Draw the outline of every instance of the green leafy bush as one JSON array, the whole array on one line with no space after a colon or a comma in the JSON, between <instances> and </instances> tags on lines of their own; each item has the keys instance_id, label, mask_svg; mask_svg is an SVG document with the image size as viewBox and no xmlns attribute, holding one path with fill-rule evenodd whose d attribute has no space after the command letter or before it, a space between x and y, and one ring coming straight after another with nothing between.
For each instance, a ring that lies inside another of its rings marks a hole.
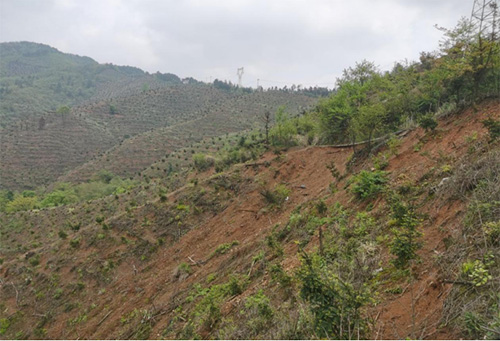
<instances>
[{"instance_id":1,"label":"green leafy bush","mask_svg":"<svg viewBox=\"0 0 500 341\"><path fill-rule=\"evenodd\" d=\"M245 302L245 307L250 317L247 323L253 331L254 333L257 332L273 319L274 312L271 306L270 300L264 293L262 289L254 295L248 297Z\"/></svg>"},{"instance_id":2,"label":"green leafy bush","mask_svg":"<svg viewBox=\"0 0 500 341\"><path fill-rule=\"evenodd\" d=\"M310 256L304 255L301 266L298 272L298 277L301 283L301 288L300 293L302 298L309 302L311 310L314 316L315 329L318 337L332 339L347 339L355 337L354 335L358 335L363 336L367 330L367 321L362 317L361 308L364 304L368 303L370 299L369 292L365 286L358 289L350 283L341 279L332 269L329 269L328 264L323 258L316 254Z\"/></svg>"},{"instance_id":3,"label":"green leafy bush","mask_svg":"<svg viewBox=\"0 0 500 341\"><path fill-rule=\"evenodd\" d=\"M216 255L220 255L224 254L230 250L233 246L235 246L239 245L239 241L235 240L230 243L224 243L219 245L214 251L211 255L211 257L215 256Z\"/></svg>"},{"instance_id":4,"label":"green leafy bush","mask_svg":"<svg viewBox=\"0 0 500 341\"><path fill-rule=\"evenodd\" d=\"M485 285L488 281L492 279L492 277L488 271L488 267L494 264L493 257L492 255L485 257L487 261L479 260L469 261L465 262L462 266L462 274L466 279L470 280L473 285L477 287Z\"/></svg>"},{"instance_id":5,"label":"green leafy bush","mask_svg":"<svg viewBox=\"0 0 500 341\"><path fill-rule=\"evenodd\" d=\"M278 108L276 115L276 123L271 129L269 133L270 139L271 144L275 146L285 147L289 147L295 144L294 138L297 133L297 128L293 120L290 119L283 106Z\"/></svg>"},{"instance_id":6,"label":"green leafy bush","mask_svg":"<svg viewBox=\"0 0 500 341\"><path fill-rule=\"evenodd\" d=\"M482 121L483 125L487 128L489 132L490 138L492 141L498 139L496 138L500 137L500 121L492 120L494 119L489 118L489 119Z\"/></svg>"},{"instance_id":7,"label":"green leafy bush","mask_svg":"<svg viewBox=\"0 0 500 341\"><path fill-rule=\"evenodd\" d=\"M432 114L428 114L423 116L419 119L419 124L426 132L430 131L434 131L438 125L438 123L434 117L434 115Z\"/></svg>"},{"instance_id":8,"label":"green leafy bush","mask_svg":"<svg viewBox=\"0 0 500 341\"><path fill-rule=\"evenodd\" d=\"M73 248L78 248L80 245L80 238L76 238L71 240L70 241L70 246Z\"/></svg>"},{"instance_id":9,"label":"green leafy bush","mask_svg":"<svg viewBox=\"0 0 500 341\"><path fill-rule=\"evenodd\" d=\"M9 213L20 211L24 211L33 209L38 206L37 205L37 198L35 197L24 197L20 195L18 195L11 201L6 204L6 206L5 211Z\"/></svg>"},{"instance_id":10,"label":"green leafy bush","mask_svg":"<svg viewBox=\"0 0 500 341\"><path fill-rule=\"evenodd\" d=\"M1 318L0 321L0 335L4 335L9 327L10 327L10 323L9 319L5 318Z\"/></svg>"},{"instance_id":11,"label":"green leafy bush","mask_svg":"<svg viewBox=\"0 0 500 341\"><path fill-rule=\"evenodd\" d=\"M391 207L393 220L391 221L393 237L390 247L390 252L397 257L392 261L396 268L402 269L408 266L410 261L417 258L416 252L422 245L419 239L421 235L417 228L421 224L421 220L412 205L404 202L398 197L394 197Z\"/></svg>"},{"instance_id":12,"label":"green leafy bush","mask_svg":"<svg viewBox=\"0 0 500 341\"><path fill-rule=\"evenodd\" d=\"M358 199L366 199L374 197L385 189L385 185L388 181L387 176L387 172L382 171L378 170L372 171L367 171L363 170L353 178L352 191Z\"/></svg>"},{"instance_id":13,"label":"green leafy bush","mask_svg":"<svg viewBox=\"0 0 500 341\"><path fill-rule=\"evenodd\" d=\"M212 157L204 155L204 154L197 153L192 156L193 161L194 163L194 167L199 171L203 171L208 169L214 165L215 161Z\"/></svg>"},{"instance_id":14,"label":"green leafy bush","mask_svg":"<svg viewBox=\"0 0 500 341\"><path fill-rule=\"evenodd\" d=\"M266 189L260 192L260 193L264 198L268 204L278 206L276 207L281 207L281 206L286 200L289 196L291 192L289 188L282 184L277 184L273 190L270 190Z\"/></svg>"}]
</instances>

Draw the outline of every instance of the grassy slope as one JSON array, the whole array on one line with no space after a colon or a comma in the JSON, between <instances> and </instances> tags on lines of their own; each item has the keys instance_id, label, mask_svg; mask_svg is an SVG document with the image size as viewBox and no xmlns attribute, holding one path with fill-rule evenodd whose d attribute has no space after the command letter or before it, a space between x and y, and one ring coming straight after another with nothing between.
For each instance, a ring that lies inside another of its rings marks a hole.
<instances>
[{"instance_id":1,"label":"grassy slope","mask_svg":"<svg viewBox=\"0 0 500 341\"><path fill-rule=\"evenodd\" d=\"M284 254L280 257L267 241L275 225L280 229L286 226L292 211L300 205L303 209L323 198L330 209L338 202L354 212L372 208L369 214L376 218L381 233L389 233L387 204L381 195L369 204L358 202L346 186L350 173L345 169L352 150L316 147L292 149L279 157L269 152L253 167L237 166L227 173L214 175L210 172L190 175L199 179L197 185L190 184L168 195L165 201L159 200L159 188L165 180L160 178L127 194L66 207L1 216L2 257L0 299L3 303L0 316L8 322L4 336L27 338L168 338L193 337L195 332L202 337L241 338L271 338L296 336L300 325L299 310L305 305L298 296L295 281L290 289L273 280L270 269L279 265L291 276L299 265L297 241L309 240L305 251L318 249L318 229L310 234L296 229L280 243ZM442 169L457 169L470 156L472 140L477 151L484 150L486 133L480 121L489 116L499 118L500 106L491 102L481 107L478 113L471 111L441 121L436 134L425 134L420 128L410 132L389 158L390 188L397 189L410 184L419 188L420 211L428 215L422 226L424 244L419 253L421 261L412 265L413 280L397 276L391 266L387 239L382 238L377 246L382 270L377 277L379 287L375 303L363 312L373 320L371 338L458 338L461 326L440 327L443 304L454 286L447 282L436 255L445 254L448 237L462 230L467 201L442 192L430 197L430 192L448 173ZM201 323L199 319L207 312L199 310L207 294L201 289L227 283L233 275L245 282L241 293L215 298L221 316L213 323ZM275 315L257 328L250 323L258 316L244 303L261 288L269 298ZM292 190L282 209L272 209L264 202L260 193L263 188L271 189L281 182ZM325 164L334 162L337 169L347 177L335 186L337 191L331 193L329 186L333 179ZM221 255L212 254L219 246L236 240L240 243ZM372 167L372 161L359 160L351 171ZM58 231L64 231L68 236L62 239ZM190 322L199 322L191 327Z\"/></svg>"},{"instance_id":2,"label":"grassy slope","mask_svg":"<svg viewBox=\"0 0 500 341\"><path fill-rule=\"evenodd\" d=\"M274 111L280 105L286 105L289 111L295 115L316 101L307 96L277 92L252 93L244 95L226 92L204 85L182 85L168 88L140 92L136 95L113 99L112 103L116 108L117 114L109 115L110 101L101 101L73 108L70 115L64 118L57 114L49 114L45 116L46 126L40 130L38 126L38 119L33 118L20 127L3 132L0 142L0 187L13 189L28 188L52 182L65 173L72 171L61 180L77 181L86 180L98 170L104 168L125 176L141 170L168 153L204 137L234 132L254 127L265 110Z\"/></svg>"}]
</instances>

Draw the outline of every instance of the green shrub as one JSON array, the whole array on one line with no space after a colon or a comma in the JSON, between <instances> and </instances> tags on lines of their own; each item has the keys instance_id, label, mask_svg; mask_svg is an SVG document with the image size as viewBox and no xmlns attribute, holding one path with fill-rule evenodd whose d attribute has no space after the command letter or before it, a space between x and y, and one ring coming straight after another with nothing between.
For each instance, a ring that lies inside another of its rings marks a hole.
<instances>
[{"instance_id":1,"label":"green shrub","mask_svg":"<svg viewBox=\"0 0 500 341\"><path fill-rule=\"evenodd\" d=\"M387 141L387 145L389 148L391 154L394 155L398 155L398 150L401 145L402 141L396 136L395 135L391 135L390 139Z\"/></svg>"},{"instance_id":2,"label":"green shrub","mask_svg":"<svg viewBox=\"0 0 500 341\"><path fill-rule=\"evenodd\" d=\"M9 327L10 327L10 320L6 318L1 318L0 321L0 335L4 335Z\"/></svg>"},{"instance_id":3,"label":"green shrub","mask_svg":"<svg viewBox=\"0 0 500 341\"><path fill-rule=\"evenodd\" d=\"M358 199L365 199L373 197L385 189L385 185L388 181L387 176L387 172L376 170L371 172L363 170L358 175L354 176L353 180L352 191Z\"/></svg>"},{"instance_id":4,"label":"green shrub","mask_svg":"<svg viewBox=\"0 0 500 341\"><path fill-rule=\"evenodd\" d=\"M498 121L494 120L490 118L486 120L484 120L482 121L483 125L487 128L489 132L490 138L492 141L498 139L496 138L500 137L500 121Z\"/></svg>"},{"instance_id":5,"label":"green shrub","mask_svg":"<svg viewBox=\"0 0 500 341\"><path fill-rule=\"evenodd\" d=\"M199 171L203 171L208 169L214 165L215 161L212 157L207 156L203 154L197 153L192 156L192 159L194 163L194 167Z\"/></svg>"},{"instance_id":6,"label":"green shrub","mask_svg":"<svg viewBox=\"0 0 500 341\"><path fill-rule=\"evenodd\" d=\"M286 200L292 191L284 185L282 184L277 184L273 190L270 190L266 189L260 192L260 193L264 198L268 204L278 206L276 207L281 207L281 206Z\"/></svg>"},{"instance_id":7,"label":"green shrub","mask_svg":"<svg viewBox=\"0 0 500 341\"><path fill-rule=\"evenodd\" d=\"M384 170L389 165L388 156L384 153L379 153L377 157L374 158L373 163L375 169L378 170Z\"/></svg>"},{"instance_id":8,"label":"green shrub","mask_svg":"<svg viewBox=\"0 0 500 341\"><path fill-rule=\"evenodd\" d=\"M36 255L35 255L29 258L29 261L28 261L30 265L34 267L40 264L40 255L38 254Z\"/></svg>"},{"instance_id":9,"label":"green shrub","mask_svg":"<svg viewBox=\"0 0 500 341\"><path fill-rule=\"evenodd\" d=\"M24 211L33 209L37 206L38 202L36 197L24 197L20 195L18 195L11 201L6 204L5 210L8 214L9 213L20 211Z\"/></svg>"},{"instance_id":10,"label":"green shrub","mask_svg":"<svg viewBox=\"0 0 500 341\"><path fill-rule=\"evenodd\" d=\"M270 272L272 280L278 282L283 288L287 288L291 286L292 281L292 277L287 274L281 265L281 264L277 263L279 264L273 264L270 268Z\"/></svg>"},{"instance_id":11,"label":"green shrub","mask_svg":"<svg viewBox=\"0 0 500 341\"><path fill-rule=\"evenodd\" d=\"M245 308L250 311L254 314L258 316L262 317L266 319L271 319L274 314L273 310L271 306L269 298L265 294L261 288L256 294L248 297L245 302Z\"/></svg>"},{"instance_id":12,"label":"green shrub","mask_svg":"<svg viewBox=\"0 0 500 341\"><path fill-rule=\"evenodd\" d=\"M419 124L426 132L431 131L433 132L436 128L438 125L438 123L434 117L434 115L432 114L428 114L423 116L419 119Z\"/></svg>"},{"instance_id":13,"label":"green shrub","mask_svg":"<svg viewBox=\"0 0 500 341\"><path fill-rule=\"evenodd\" d=\"M61 230L58 232L58 236L62 239L66 239L68 235L65 231Z\"/></svg>"},{"instance_id":14,"label":"green shrub","mask_svg":"<svg viewBox=\"0 0 500 341\"><path fill-rule=\"evenodd\" d=\"M500 242L500 220L494 222L493 221L485 223L483 226L483 229L485 233L488 238L488 241L493 245L499 246Z\"/></svg>"},{"instance_id":15,"label":"green shrub","mask_svg":"<svg viewBox=\"0 0 500 341\"><path fill-rule=\"evenodd\" d=\"M243 288L242 283L241 284L237 277L233 276L232 275L228 283L226 284L229 295L233 296L238 295L239 295L243 292Z\"/></svg>"},{"instance_id":16,"label":"green shrub","mask_svg":"<svg viewBox=\"0 0 500 341\"><path fill-rule=\"evenodd\" d=\"M56 299L60 299L62 297L63 293L63 289L62 288L58 288L54 291L53 298Z\"/></svg>"},{"instance_id":17,"label":"green shrub","mask_svg":"<svg viewBox=\"0 0 500 341\"><path fill-rule=\"evenodd\" d=\"M492 279L492 277L488 271L488 267L494 264L493 256L491 254L490 257L486 256L486 262L479 260L469 261L465 262L462 266L462 274L466 279L470 280L473 285L477 287L485 285L488 281Z\"/></svg>"},{"instance_id":18,"label":"green shrub","mask_svg":"<svg viewBox=\"0 0 500 341\"><path fill-rule=\"evenodd\" d=\"M65 191L61 190L56 190L52 192L47 194L46 194L44 198L40 204L43 207L51 207L73 203L78 201L78 198L74 191L75 190L69 190Z\"/></svg>"},{"instance_id":19,"label":"green shrub","mask_svg":"<svg viewBox=\"0 0 500 341\"><path fill-rule=\"evenodd\" d=\"M285 147L289 147L295 144L294 138L297 133L297 129L292 119L290 119L283 106L278 108L276 115L276 123L271 129L269 133L270 141L272 145L277 146Z\"/></svg>"},{"instance_id":20,"label":"green shrub","mask_svg":"<svg viewBox=\"0 0 500 341\"><path fill-rule=\"evenodd\" d=\"M174 277L179 279L181 281L187 278L193 271L191 267L188 263L183 262L178 265L179 266L175 269L174 276Z\"/></svg>"},{"instance_id":21,"label":"green shrub","mask_svg":"<svg viewBox=\"0 0 500 341\"><path fill-rule=\"evenodd\" d=\"M220 255L224 254L230 250L233 246L235 246L239 245L239 241L235 240L230 243L224 243L219 245L214 251L211 255L211 257L215 256L216 255Z\"/></svg>"},{"instance_id":22,"label":"green shrub","mask_svg":"<svg viewBox=\"0 0 500 341\"><path fill-rule=\"evenodd\" d=\"M78 248L80 245L80 238L76 238L71 240L70 241L70 246L74 248Z\"/></svg>"},{"instance_id":23,"label":"green shrub","mask_svg":"<svg viewBox=\"0 0 500 341\"><path fill-rule=\"evenodd\" d=\"M362 315L361 311L361 307L370 301L370 294L366 285L363 285L357 288L350 283L346 281L341 280L335 269L329 268L328 263L318 254L309 255L303 254L302 262L297 274L301 284L300 294L303 299L310 304L310 308L314 317L314 327L319 338L338 339L345 339L357 337L362 337L366 334L368 326L367 321Z\"/></svg>"},{"instance_id":24,"label":"green shrub","mask_svg":"<svg viewBox=\"0 0 500 341\"><path fill-rule=\"evenodd\" d=\"M392 229L393 237L390 247L390 252L397 257L392 261L396 268L402 269L408 266L410 261L417 258L416 252L422 245L418 238L422 235L417 229L421 222L417 214L411 205L408 205L397 199L392 203L392 212L393 220L392 225L396 226Z\"/></svg>"},{"instance_id":25,"label":"green shrub","mask_svg":"<svg viewBox=\"0 0 500 341\"><path fill-rule=\"evenodd\" d=\"M485 324L482 320L476 313L472 312L466 312L464 315L465 328L469 336L474 339L481 339L482 331L481 325Z\"/></svg>"}]
</instances>

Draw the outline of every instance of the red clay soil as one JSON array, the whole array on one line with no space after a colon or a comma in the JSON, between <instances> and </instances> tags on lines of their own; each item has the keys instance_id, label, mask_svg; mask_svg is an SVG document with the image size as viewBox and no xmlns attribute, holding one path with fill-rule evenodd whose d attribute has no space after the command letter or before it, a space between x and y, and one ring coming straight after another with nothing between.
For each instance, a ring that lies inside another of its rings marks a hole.
<instances>
[{"instance_id":1,"label":"red clay soil","mask_svg":"<svg viewBox=\"0 0 500 341\"><path fill-rule=\"evenodd\" d=\"M124 338L128 336L116 334L121 327L120 318L136 308L154 306L166 313L160 316L150 337L158 338L171 317L171 311L176 304L176 296L184 291L194 283L204 280L208 274L217 273L224 275L224 269L228 262L237 263L237 268L248 266L251 262L252 250L257 249L274 224L287 221L291 210L297 205L324 194L331 177L324 163L333 156L341 162L351 153L347 150L341 152L322 148L311 148L291 151L286 156L286 161L274 170L260 166L255 170L251 167L243 167L243 177L259 175L259 179L268 181L270 186L279 182L286 182L294 189L282 211L258 214L263 206L262 199L257 188L237 197L229 207L196 229L183 236L177 244L167 251L158 253L153 262L147 265L155 270L147 272L140 268L139 264L122 264L117 272L119 277L114 280L118 285L104 294L100 300L106 307L88 318L86 325L73 334L65 332L66 318L56 319L47 336L58 338L108 338L119 337ZM193 272L187 279L180 281L172 275L180 262L206 261L218 245L238 239L241 244L228 254L211 259L201 266L193 266ZM259 162L270 161L276 156L269 153ZM138 275L134 274L134 265L138 268ZM89 303L96 300L89 297ZM145 301L151 301L148 306ZM252 291L252 286L247 290ZM299 188L303 184L305 188Z\"/></svg>"},{"instance_id":2,"label":"red clay soil","mask_svg":"<svg viewBox=\"0 0 500 341\"><path fill-rule=\"evenodd\" d=\"M333 161L341 174L345 172L347 161L353 150L320 147L294 148L280 156L268 153L253 166L239 165L241 178L250 180L224 210L216 215L205 219L199 226L186 234L173 246L160 249L149 262L122 262L116 271L112 284L104 293L88 285L87 295L81 299L82 307L97 303L97 308L89 311L86 323L68 329L68 320L75 317L74 311L55 316L47 331L46 338L70 339L81 338L91 339L130 338L134 333L125 331L121 319L135 309L150 309L158 312L150 338L159 338L173 316L173 310L179 303L179 299L196 282L204 283L209 274L217 274L217 283L224 282L230 276L226 269L236 269L241 273L251 271L252 258L276 223L287 223L292 210L298 205L327 196L333 177L325 165ZM376 320L372 335L373 339L429 338L436 339L457 337L452 330L438 328L443 303L451 286L443 283L434 260L436 255L444 250L443 240L461 221L464 204L458 201L447 201L436 196L421 209L430 216L423 228L423 247L419 252L422 262L412 268L416 279L404 288L400 295L386 294L381 290L380 304L370 311L370 316ZM490 101L477 113L470 110L458 116L448 118L440 123L436 135L426 134L420 129L416 129L403 138L397 156L390 157L388 169L392 180L406 179L417 183L431 167L440 167L448 163L452 164L465 155L470 145L465 138L477 132L477 140L484 139L485 131L480 121L489 116L500 117L500 105ZM281 210L266 211L260 191L262 187L270 188L279 183L286 183L292 192ZM264 276L251 284L244 293L225 305L222 310L226 315L231 312L232 306L261 287L266 287L268 277ZM352 200L352 194L343 189L344 181L338 186L339 190L326 201L330 204L336 202L351 208L359 204ZM286 271L293 271L299 264L295 242L284 246L285 252L283 267ZM239 244L226 254L210 258L211 254L220 244L238 240ZM193 271L188 277L181 280L174 275L181 262L190 263ZM95 250L75 253L75 267ZM374 210L383 212L385 208L384 200L377 200ZM16 311L16 299L11 297L5 304L12 310ZM169 200L173 202L183 194L183 188L170 195ZM62 267L61 278L70 271L71 267ZM317 238L312 238L309 248L317 247ZM418 153L413 147L424 140ZM385 254L385 264L389 263L389 256ZM0 273L5 275L5 266Z\"/></svg>"},{"instance_id":3,"label":"red clay soil","mask_svg":"<svg viewBox=\"0 0 500 341\"><path fill-rule=\"evenodd\" d=\"M403 293L393 298L386 297L376 311L376 327L371 336L375 339L400 339L406 337L425 339L454 339L459 337L456 332L447 328L439 328L442 309L444 300L451 289L451 284L444 284L434 259L445 249L443 241L450 234L451 230L459 228L462 221L465 202L448 200L444 194L427 203L422 209L422 213L427 213L429 218L423 228L423 248L418 252L422 262L411 269L416 276L415 281L405 288ZM391 159L388 168L393 179L403 176L417 182L433 167L438 168L447 164L452 165L465 156L472 143L486 139L486 130L481 121L488 118L498 119L500 115L500 105L494 101L487 103L478 110L470 109L458 116L452 116L439 122L436 135L426 136L420 127L403 139L398 156ZM422 140L427 140L418 153L413 148Z\"/></svg>"}]
</instances>

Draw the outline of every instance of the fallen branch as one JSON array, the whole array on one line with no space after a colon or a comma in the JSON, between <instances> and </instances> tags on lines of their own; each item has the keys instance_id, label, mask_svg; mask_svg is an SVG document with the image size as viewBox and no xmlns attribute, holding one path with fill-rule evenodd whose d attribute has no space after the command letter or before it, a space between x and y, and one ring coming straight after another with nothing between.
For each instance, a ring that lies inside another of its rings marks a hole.
<instances>
[{"instance_id":1,"label":"fallen branch","mask_svg":"<svg viewBox=\"0 0 500 341\"><path fill-rule=\"evenodd\" d=\"M468 286L472 285L472 283L463 281L444 280L441 281L444 283L453 284L464 285L468 285Z\"/></svg>"},{"instance_id":2,"label":"fallen branch","mask_svg":"<svg viewBox=\"0 0 500 341\"><path fill-rule=\"evenodd\" d=\"M100 326L109 316L113 311L112 310L110 311L101 319L97 325L98 326Z\"/></svg>"},{"instance_id":3,"label":"fallen branch","mask_svg":"<svg viewBox=\"0 0 500 341\"><path fill-rule=\"evenodd\" d=\"M13 287L16 293L16 306L19 307L18 301L19 295L19 293L16 287L12 281L11 284Z\"/></svg>"},{"instance_id":4,"label":"fallen branch","mask_svg":"<svg viewBox=\"0 0 500 341\"><path fill-rule=\"evenodd\" d=\"M254 262L253 260L248 274L247 277L250 277L252 271L255 263L255 259Z\"/></svg>"},{"instance_id":5,"label":"fallen branch","mask_svg":"<svg viewBox=\"0 0 500 341\"><path fill-rule=\"evenodd\" d=\"M194 265L200 266L204 264L206 262L202 261L198 261L200 262L193 260L189 255L188 258Z\"/></svg>"},{"instance_id":6,"label":"fallen branch","mask_svg":"<svg viewBox=\"0 0 500 341\"><path fill-rule=\"evenodd\" d=\"M310 146L313 148L349 148L355 146L371 143L379 141L386 139L391 135L393 134L397 136L405 136L412 129L403 129L405 130L400 130L391 134L388 134L371 140L367 140L354 143L350 143L333 145L328 145Z\"/></svg>"},{"instance_id":7,"label":"fallen branch","mask_svg":"<svg viewBox=\"0 0 500 341\"><path fill-rule=\"evenodd\" d=\"M258 212L257 210L245 209L241 209L237 211L241 212L245 212L258 213Z\"/></svg>"},{"instance_id":8,"label":"fallen branch","mask_svg":"<svg viewBox=\"0 0 500 341\"><path fill-rule=\"evenodd\" d=\"M488 331L494 333L498 335L500 335L500 329L496 330L492 329L482 325L480 325L480 329L481 328L486 331Z\"/></svg>"},{"instance_id":9,"label":"fallen branch","mask_svg":"<svg viewBox=\"0 0 500 341\"><path fill-rule=\"evenodd\" d=\"M250 167L254 166L254 167L266 165L270 162L265 161L267 162L261 162L249 163L245 163L244 166L246 167Z\"/></svg>"}]
</instances>

